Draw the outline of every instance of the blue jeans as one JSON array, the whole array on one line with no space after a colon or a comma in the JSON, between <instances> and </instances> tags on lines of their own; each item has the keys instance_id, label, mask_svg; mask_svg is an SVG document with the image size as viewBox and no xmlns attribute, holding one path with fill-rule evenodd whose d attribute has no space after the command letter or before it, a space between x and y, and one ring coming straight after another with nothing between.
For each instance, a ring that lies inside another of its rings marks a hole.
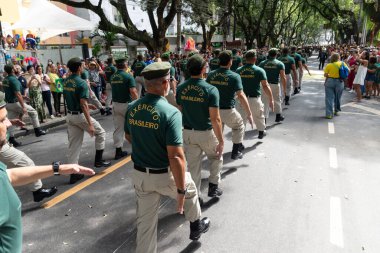
<instances>
[{"instance_id":1,"label":"blue jeans","mask_svg":"<svg viewBox=\"0 0 380 253\"><path fill-rule=\"evenodd\" d=\"M343 92L344 86L344 82L339 79L336 79L328 78L325 84L325 100L326 112L326 116L333 116L334 111L333 110L334 108L336 112L341 111L340 105L341 103L341 97Z\"/></svg>"},{"instance_id":2,"label":"blue jeans","mask_svg":"<svg viewBox=\"0 0 380 253\"><path fill-rule=\"evenodd\" d=\"M100 101L101 86L96 86L98 87L91 86L91 88L98 100Z\"/></svg>"}]
</instances>

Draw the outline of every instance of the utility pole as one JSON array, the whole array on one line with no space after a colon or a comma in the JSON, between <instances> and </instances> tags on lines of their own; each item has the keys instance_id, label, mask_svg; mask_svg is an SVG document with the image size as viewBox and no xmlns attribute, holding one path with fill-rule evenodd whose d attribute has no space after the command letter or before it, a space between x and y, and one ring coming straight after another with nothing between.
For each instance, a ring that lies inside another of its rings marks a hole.
<instances>
[{"instance_id":1,"label":"utility pole","mask_svg":"<svg viewBox=\"0 0 380 253\"><path fill-rule=\"evenodd\" d=\"M180 0L178 5L177 8L177 36L176 40L177 52L179 55L181 52L181 15L182 9L181 11L182 5L182 1Z\"/></svg>"}]
</instances>

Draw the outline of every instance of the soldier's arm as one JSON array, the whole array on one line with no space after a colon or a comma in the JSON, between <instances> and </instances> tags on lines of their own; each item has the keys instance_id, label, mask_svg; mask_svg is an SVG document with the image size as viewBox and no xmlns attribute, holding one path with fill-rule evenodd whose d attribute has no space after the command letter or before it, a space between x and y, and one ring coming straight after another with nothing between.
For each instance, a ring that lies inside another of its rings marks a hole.
<instances>
[{"instance_id":1,"label":"soldier's arm","mask_svg":"<svg viewBox=\"0 0 380 253\"><path fill-rule=\"evenodd\" d=\"M186 189L185 182L185 157L184 153L183 148L182 146L167 146L167 149L170 166L177 189L181 190L185 190ZM177 210L179 213L183 213L183 210L185 195L181 194L178 194L177 201Z\"/></svg>"},{"instance_id":2,"label":"soldier's arm","mask_svg":"<svg viewBox=\"0 0 380 253\"><path fill-rule=\"evenodd\" d=\"M132 139L130 135L131 134L125 133L125 137L130 144L132 141Z\"/></svg>"},{"instance_id":3,"label":"soldier's arm","mask_svg":"<svg viewBox=\"0 0 380 253\"><path fill-rule=\"evenodd\" d=\"M238 98L246 113L248 117L252 116L251 109L250 109L248 101L246 96L244 92L242 91L244 90L240 90L236 92Z\"/></svg>"},{"instance_id":4,"label":"soldier's arm","mask_svg":"<svg viewBox=\"0 0 380 253\"><path fill-rule=\"evenodd\" d=\"M39 179L43 179L54 175L52 165L46 165L44 166L35 166L29 167L15 168L7 170L8 177L10 181L13 186L19 186L28 184L33 182ZM94 175L96 173L92 169L81 166L77 164L62 164L59 168L59 173L63 175L74 174Z\"/></svg>"},{"instance_id":5,"label":"soldier's arm","mask_svg":"<svg viewBox=\"0 0 380 253\"><path fill-rule=\"evenodd\" d=\"M129 91L131 95L132 99L133 100L134 100L138 99L138 95L137 90L134 86L133 88L129 88Z\"/></svg>"},{"instance_id":6,"label":"soldier's arm","mask_svg":"<svg viewBox=\"0 0 380 253\"><path fill-rule=\"evenodd\" d=\"M15 95L22 108L22 109L24 112L24 113L26 112L25 103L24 105L24 100L20 92L18 90L16 93L15 91Z\"/></svg>"},{"instance_id":7,"label":"soldier's arm","mask_svg":"<svg viewBox=\"0 0 380 253\"><path fill-rule=\"evenodd\" d=\"M297 84L298 82L298 77L295 64L292 64L292 70L293 76L295 80L294 80Z\"/></svg>"},{"instance_id":8,"label":"soldier's arm","mask_svg":"<svg viewBox=\"0 0 380 253\"><path fill-rule=\"evenodd\" d=\"M267 81L268 80L263 80L262 79L261 84L265 93L269 100L269 103L272 104L273 102L273 95L270 87Z\"/></svg>"},{"instance_id":9,"label":"soldier's arm","mask_svg":"<svg viewBox=\"0 0 380 253\"><path fill-rule=\"evenodd\" d=\"M299 67L300 70L303 71L302 62L302 60L299 60L301 61L297 61L299 62L297 63Z\"/></svg>"},{"instance_id":10,"label":"soldier's arm","mask_svg":"<svg viewBox=\"0 0 380 253\"><path fill-rule=\"evenodd\" d=\"M220 158L222 156L223 152L224 144L222 126L222 122L220 116L220 112L218 107L209 107L210 120L211 120L213 131L217 138L219 143L216 150Z\"/></svg>"},{"instance_id":11,"label":"soldier's arm","mask_svg":"<svg viewBox=\"0 0 380 253\"><path fill-rule=\"evenodd\" d=\"M280 76L281 82L285 96L286 94L287 96L286 91L286 79L285 70L281 69L283 70L280 70Z\"/></svg>"},{"instance_id":12,"label":"soldier's arm","mask_svg":"<svg viewBox=\"0 0 380 253\"><path fill-rule=\"evenodd\" d=\"M83 112L89 127L88 126L88 131L91 137L94 136L95 132L94 126L92 125L91 118L89 110L89 106L88 105L87 99L81 98L80 100L80 104L82 111Z\"/></svg>"}]
</instances>

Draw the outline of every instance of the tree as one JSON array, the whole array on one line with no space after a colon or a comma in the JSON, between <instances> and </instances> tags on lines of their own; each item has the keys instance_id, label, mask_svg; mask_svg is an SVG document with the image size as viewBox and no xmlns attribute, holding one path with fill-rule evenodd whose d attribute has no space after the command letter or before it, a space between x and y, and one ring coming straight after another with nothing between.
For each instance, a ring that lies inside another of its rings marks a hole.
<instances>
[{"instance_id":1,"label":"tree","mask_svg":"<svg viewBox=\"0 0 380 253\"><path fill-rule=\"evenodd\" d=\"M203 41L202 48L203 50L210 49L211 45L212 38L219 27L221 27L232 12L232 8L233 0L212 0L208 1L200 0L190 0L186 2L184 16L190 18L190 23L194 23L202 29Z\"/></svg>"},{"instance_id":2,"label":"tree","mask_svg":"<svg viewBox=\"0 0 380 253\"><path fill-rule=\"evenodd\" d=\"M111 54L111 46L113 46L115 42L119 40L119 38L117 34L115 32L111 31L102 31L97 28L91 35L90 37L91 39L96 38L100 40L101 44L103 44L107 53Z\"/></svg>"},{"instance_id":3,"label":"tree","mask_svg":"<svg viewBox=\"0 0 380 253\"><path fill-rule=\"evenodd\" d=\"M124 35L127 37L142 43L151 51L156 51L163 52L167 43L165 35L168 28L174 19L179 0L136 0L136 2L140 3L147 12L149 17L149 21L152 28L152 34L150 34L145 30L139 30L132 21L127 8L127 0L108 0L111 5L115 7L116 10L122 19L123 25L121 26L113 24L107 17L103 7L103 0L97 0L97 4L93 4L91 0L73 1L75 0L52 0L74 7L87 9L92 11L100 17L99 28L103 31L111 31L115 33ZM166 15L164 14L166 10Z\"/></svg>"}]
</instances>

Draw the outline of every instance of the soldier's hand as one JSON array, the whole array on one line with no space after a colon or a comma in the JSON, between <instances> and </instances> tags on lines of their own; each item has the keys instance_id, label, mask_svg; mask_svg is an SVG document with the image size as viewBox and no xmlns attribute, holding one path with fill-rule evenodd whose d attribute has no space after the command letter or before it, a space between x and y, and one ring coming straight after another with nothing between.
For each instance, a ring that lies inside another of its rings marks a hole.
<instances>
[{"instance_id":1,"label":"soldier's hand","mask_svg":"<svg viewBox=\"0 0 380 253\"><path fill-rule=\"evenodd\" d=\"M221 158L223 154L224 144L223 142L219 142L217 146L216 147L216 154L217 154L219 159L221 159Z\"/></svg>"},{"instance_id":2,"label":"soldier's hand","mask_svg":"<svg viewBox=\"0 0 380 253\"><path fill-rule=\"evenodd\" d=\"M22 110L23 110L23 114L27 114L27 110L26 107L23 107Z\"/></svg>"},{"instance_id":3,"label":"soldier's hand","mask_svg":"<svg viewBox=\"0 0 380 253\"><path fill-rule=\"evenodd\" d=\"M90 175L90 176L95 174L95 173L92 169L78 165L79 164L61 164L59 168L59 173L63 175L76 174Z\"/></svg>"},{"instance_id":4,"label":"soldier's hand","mask_svg":"<svg viewBox=\"0 0 380 253\"><path fill-rule=\"evenodd\" d=\"M269 107L270 107L272 112L274 112L274 104L273 100L269 102Z\"/></svg>"},{"instance_id":5,"label":"soldier's hand","mask_svg":"<svg viewBox=\"0 0 380 253\"><path fill-rule=\"evenodd\" d=\"M88 129L88 132L92 138L95 134L95 129L93 125L90 125Z\"/></svg>"},{"instance_id":6,"label":"soldier's hand","mask_svg":"<svg viewBox=\"0 0 380 253\"><path fill-rule=\"evenodd\" d=\"M88 108L91 110L95 110L98 108L96 106L92 104L88 104Z\"/></svg>"},{"instance_id":7,"label":"soldier's hand","mask_svg":"<svg viewBox=\"0 0 380 253\"><path fill-rule=\"evenodd\" d=\"M249 123L250 123L250 124L253 130L253 118L251 113L247 118Z\"/></svg>"},{"instance_id":8,"label":"soldier's hand","mask_svg":"<svg viewBox=\"0 0 380 253\"><path fill-rule=\"evenodd\" d=\"M13 125L21 127L24 127L25 125L25 123L19 119L10 119L10 121L12 124Z\"/></svg>"},{"instance_id":9,"label":"soldier's hand","mask_svg":"<svg viewBox=\"0 0 380 253\"><path fill-rule=\"evenodd\" d=\"M177 194L177 212L181 214L183 214L184 210L185 194Z\"/></svg>"}]
</instances>

